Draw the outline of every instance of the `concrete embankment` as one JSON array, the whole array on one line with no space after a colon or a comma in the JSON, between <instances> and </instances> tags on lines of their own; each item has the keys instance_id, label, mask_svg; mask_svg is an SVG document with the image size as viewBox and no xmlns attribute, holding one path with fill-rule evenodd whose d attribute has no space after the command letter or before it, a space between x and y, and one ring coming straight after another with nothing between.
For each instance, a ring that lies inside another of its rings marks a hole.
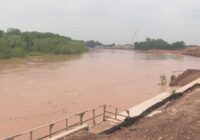
<instances>
[{"instance_id":1,"label":"concrete embankment","mask_svg":"<svg viewBox=\"0 0 200 140\"><path fill-rule=\"evenodd\" d=\"M119 129L124 126L128 125L142 118L155 110L163 105L167 102L176 98L183 95L185 93L194 89L200 85L200 78L196 80L195 80L188 84L176 90L177 91L169 92L161 93L161 94L146 101L140 104L129 109L128 109L130 112L130 119L126 120L122 117L117 118L120 119L123 121L121 124L115 126L110 129L106 130L107 131L101 132L107 134L107 133L111 133ZM127 113L125 112L124 112L119 113L124 115Z\"/></svg>"}]
</instances>

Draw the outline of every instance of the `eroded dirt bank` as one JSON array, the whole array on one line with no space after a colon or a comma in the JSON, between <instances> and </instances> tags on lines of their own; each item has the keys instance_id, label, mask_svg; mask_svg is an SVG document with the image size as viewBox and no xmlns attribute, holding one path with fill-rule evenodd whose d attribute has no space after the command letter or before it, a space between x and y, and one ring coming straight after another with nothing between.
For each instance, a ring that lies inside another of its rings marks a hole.
<instances>
[{"instance_id":1,"label":"eroded dirt bank","mask_svg":"<svg viewBox=\"0 0 200 140\"><path fill-rule=\"evenodd\" d=\"M198 89L197 89L177 100L175 100L168 104L166 108L163 111L163 112L156 115L150 118L145 118L132 125L128 127L123 128L120 130L112 134L106 135L99 135L91 134L87 132L83 131L78 134L74 135L72 135L65 140L199 140L200 136L200 107L199 109L200 103L200 90Z\"/></svg>"},{"instance_id":2,"label":"eroded dirt bank","mask_svg":"<svg viewBox=\"0 0 200 140\"><path fill-rule=\"evenodd\" d=\"M184 55L188 55L198 57L200 57L200 46L197 46L193 47L189 47L184 49L174 50L160 50L158 49L150 50L147 52L156 53L165 54L169 54Z\"/></svg>"},{"instance_id":3,"label":"eroded dirt bank","mask_svg":"<svg viewBox=\"0 0 200 140\"><path fill-rule=\"evenodd\" d=\"M184 51L183 54L188 55L199 57L200 57L200 47L193 47L191 48L189 50L189 48Z\"/></svg>"},{"instance_id":4,"label":"eroded dirt bank","mask_svg":"<svg viewBox=\"0 0 200 140\"><path fill-rule=\"evenodd\" d=\"M188 69L179 75L178 76L176 79L170 82L170 86L183 86L195 80L196 79L200 78L200 70L194 69Z\"/></svg>"}]
</instances>

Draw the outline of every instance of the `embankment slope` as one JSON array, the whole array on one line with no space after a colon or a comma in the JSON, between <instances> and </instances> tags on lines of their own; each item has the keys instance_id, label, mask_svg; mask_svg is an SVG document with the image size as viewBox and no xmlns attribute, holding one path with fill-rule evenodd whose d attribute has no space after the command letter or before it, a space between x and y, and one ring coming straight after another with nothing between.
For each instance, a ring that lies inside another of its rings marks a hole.
<instances>
[{"instance_id":1,"label":"embankment slope","mask_svg":"<svg viewBox=\"0 0 200 140\"><path fill-rule=\"evenodd\" d=\"M200 103L200 90L196 89L180 98L179 100L175 100L171 102L163 109L161 113L157 114L152 117L142 119L134 124L128 127L125 127L118 131L114 133L106 135L97 135L89 133L84 131L80 132L77 134L72 135L65 140L133 140L131 139L138 140L170 140L168 139L175 140L199 140L200 136L200 107L199 109Z\"/></svg>"},{"instance_id":2,"label":"embankment slope","mask_svg":"<svg viewBox=\"0 0 200 140\"><path fill-rule=\"evenodd\" d=\"M170 86L183 86L199 78L200 76L200 70L194 69L189 69L185 71L179 75L178 75L176 79L170 82Z\"/></svg>"}]
</instances>

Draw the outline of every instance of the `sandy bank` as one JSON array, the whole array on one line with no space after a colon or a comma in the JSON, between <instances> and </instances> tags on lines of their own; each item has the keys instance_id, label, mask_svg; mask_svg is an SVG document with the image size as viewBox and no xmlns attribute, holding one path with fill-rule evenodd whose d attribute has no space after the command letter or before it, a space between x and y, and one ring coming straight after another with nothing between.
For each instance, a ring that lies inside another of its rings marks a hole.
<instances>
[{"instance_id":1,"label":"sandy bank","mask_svg":"<svg viewBox=\"0 0 200 140\"><path fill-rule=\"evenodd\" d=\"M200 47L198 46L194 46L196 47L191 47L183 49L175 50L163 50L157 49L149 50L148 52L154 53L167 54L171 54L184 55L188 55L198 57L200 57Z\"/></svg>"},{"instance_id":2,"label":"sandy bank","mask_svg":"<svg viewBox=\"0 0 200 140\"><path fill-rule=\"evenodd\" d=\"M177 77L175 80L170 82L170 86L183 86L195 80L196 78L197 80L200 76L200 70L193 69L189 69L185 71L179 75Z\"/></svg>"},{"instance_id":3,"label":"sandy bank","mask_svg":"<svg viewBox=\"0 0 200 140\"><path fill-rule=\"evenodd\" d=\"M183 54L193 56L200 57L200 47L193 47L191 48L187 48L183 53Z\"/></svg>"}]
</instances>

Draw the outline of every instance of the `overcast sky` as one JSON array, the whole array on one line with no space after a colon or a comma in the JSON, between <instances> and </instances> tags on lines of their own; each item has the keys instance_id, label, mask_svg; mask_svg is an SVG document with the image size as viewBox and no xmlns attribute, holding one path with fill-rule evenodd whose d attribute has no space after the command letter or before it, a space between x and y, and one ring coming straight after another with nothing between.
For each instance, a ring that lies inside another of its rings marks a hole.
<instances>
[{"instance_id":1,"label":"overcast sky","mask_svg":"<svg viewBox=\"0 0 200 140\"><path fill-rule=\"evenodd\" d=\"M75 39L86 40L98 40L104 43L130 43L132 40L134 32L139 31L135 39L138 41L143 40L147 37L156 38L162 38L170 42L179 40L183 40L188 44L200 44L200 0L0 0L0 29L5 30L10 27L18 28L24 31L33 31L33 30L45 32L52 32L57 33L71 37Z\"/></svg>"}]
</instances>

